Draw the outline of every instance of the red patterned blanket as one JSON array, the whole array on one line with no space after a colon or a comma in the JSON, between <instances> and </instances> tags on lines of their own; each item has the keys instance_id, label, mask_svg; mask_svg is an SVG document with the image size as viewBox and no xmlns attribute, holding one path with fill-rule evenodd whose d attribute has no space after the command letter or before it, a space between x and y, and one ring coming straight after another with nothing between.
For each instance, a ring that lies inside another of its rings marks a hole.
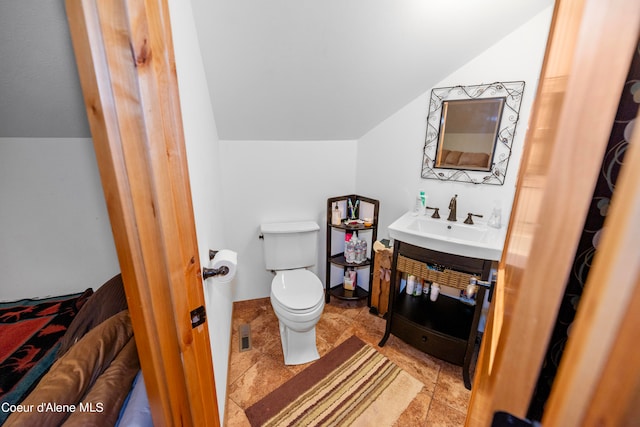
<instances>
[{"instance_id":1,"label":"red patterned blanket","mask_svg":"<svg viewBox=\"0 0 640 427\"><path fill-rule=\"evenodd\" d=\"M93 293L92 289L87 289L84 293L43 299L28 299L7 303L0 303L0 402L17 403L21 401L53 363L59 342L79 309ZM0 425L8 415L0 410Z\"/></svg>"}]
</instances>

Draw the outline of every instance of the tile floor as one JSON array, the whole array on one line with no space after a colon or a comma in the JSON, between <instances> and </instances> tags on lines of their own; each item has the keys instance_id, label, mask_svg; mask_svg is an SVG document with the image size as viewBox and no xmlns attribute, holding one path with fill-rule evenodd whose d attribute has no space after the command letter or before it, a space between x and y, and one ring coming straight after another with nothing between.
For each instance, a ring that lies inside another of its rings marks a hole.
<instances>
[{"instance_id":1,"label":"tile floor","mask_svg":"<svg viewBox=\"0 0 640 427\"><path fill-rule=\"evenodd\" d=\"M437 359L415 349L392 335L384 347L376 346L384 334L385 320L370 313L365 301L344 301L333 298L326 307L316 329L318 348L321 356L349 337L355 335L378 350L391 360L423 383L424 387L397 422L397 426L407 427L414 426L463 426L470 394L463 385L462 368ZM284 366L277 319L267 298L234 303L233 328L229 369L225 424L230 427L249 426L244 410L292 377L310 365ZM238 326L246 323L251 325L252 350L239 352Z\"/></svg>"}]
</instances>

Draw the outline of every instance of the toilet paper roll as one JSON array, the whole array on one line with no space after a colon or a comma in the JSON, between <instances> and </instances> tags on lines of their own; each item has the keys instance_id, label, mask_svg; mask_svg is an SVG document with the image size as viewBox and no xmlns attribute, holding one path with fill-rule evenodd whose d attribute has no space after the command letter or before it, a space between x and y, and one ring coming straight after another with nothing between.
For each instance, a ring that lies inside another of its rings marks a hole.
<instances>
[{"instance_id":1,"label":"toilet paper roll","mask_svg":"<svg viewBox=\"0 0 640 427\"><path fill-rule=\"evenodd\" d=\"M231 281L235 276L237 267L237 253L234 251L225 249L218 251L211 262L211 268L218 269L222 267L228 267L228 273L224 275L218 275L213 277L212 280L217 283L227 283Z\"/></svg>"}]
</instances>

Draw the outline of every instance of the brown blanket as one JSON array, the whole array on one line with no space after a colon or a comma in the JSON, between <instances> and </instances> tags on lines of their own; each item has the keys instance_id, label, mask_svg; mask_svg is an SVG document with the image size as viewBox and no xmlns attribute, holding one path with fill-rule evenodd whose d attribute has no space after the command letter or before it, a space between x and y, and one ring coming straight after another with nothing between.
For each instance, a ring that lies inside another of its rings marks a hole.
<instances>
[{"instance_id":1,"label":"brown blanket","mask_svg":"<svg viewBox=\"0 0 640 427\"><path fill-rule=\"evenodd\" d=\"M27 425L50 426L59 426L68 418L71 425L106 425L113 424L117 418L123 401L139 368L139 364L129 315L127 309L111 317L93 329L69 349L67 353L55 362L48 373L42 378L36 387L6 421L6 426L23 426Z\"/></svg>"}]
</instances>

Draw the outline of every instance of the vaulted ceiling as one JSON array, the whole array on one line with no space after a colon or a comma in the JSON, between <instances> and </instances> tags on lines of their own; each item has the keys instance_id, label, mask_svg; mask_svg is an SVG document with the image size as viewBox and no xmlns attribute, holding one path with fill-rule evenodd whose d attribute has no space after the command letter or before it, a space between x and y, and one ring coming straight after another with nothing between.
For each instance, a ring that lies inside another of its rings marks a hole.
<instances>
[{"instance_id":1,"label":"vaulted ceiling","mask_svg":"<svg viewBox=\"0 0 640 427\"><path fill-rule=\"evenodd\" d=\"M329 140L356 139L452 72L552 4L554 0L270 0L191 0L216 122L220 138L230 140ZM0 8L0 137L90 137L83 105L66 19L63 0L1 0Z\"/></svg>"}]
</instances>

